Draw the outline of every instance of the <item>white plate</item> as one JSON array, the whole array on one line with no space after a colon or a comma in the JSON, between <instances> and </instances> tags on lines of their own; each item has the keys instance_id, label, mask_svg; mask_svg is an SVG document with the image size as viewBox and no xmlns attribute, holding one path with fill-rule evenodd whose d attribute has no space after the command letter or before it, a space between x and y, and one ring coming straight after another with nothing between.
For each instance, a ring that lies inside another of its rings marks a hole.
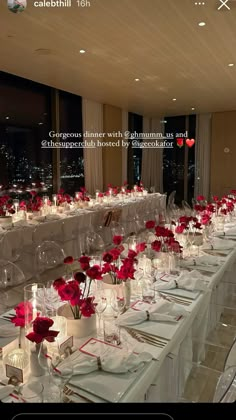
<instances>
[{"instance_id":1,"label":"white plate","mask_svg":"<svg viewBox=\"0 0 236 420\"><path fill-rule=\"evenodd\" d=\"M93 372L89 374L83 375L78 375L73 377L70 382L74 387L86 391L90 394L101 398L105 402L118 403L133 383L137 381L140 375L144 368L142 365L137 371L132 373L118 374L110 374L105 372L99 371Z\"/></svg>"},{"instance_id":2,"label":"white plate","mask_svg":"<svg viewBox=\"0 0 236 420\"><path fill-rule=\"evenodd\" d=\"M188 298L194 300L198 298L201 292L197 290L193 290L193 291L180 288L174 288L176 289L161 290L161 293L163 293L167 294L184 298Z\"/></svg>"}]
</instances>

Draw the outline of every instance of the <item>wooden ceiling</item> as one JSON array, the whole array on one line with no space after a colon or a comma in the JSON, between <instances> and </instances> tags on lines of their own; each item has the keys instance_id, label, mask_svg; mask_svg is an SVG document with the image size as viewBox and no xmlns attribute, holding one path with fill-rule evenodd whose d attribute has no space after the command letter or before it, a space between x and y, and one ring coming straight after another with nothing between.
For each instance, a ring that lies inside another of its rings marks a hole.
<instances>
[{"instance_id":1,"label":"wooden ceiling","mask_svg":"<svg viewBox=\"0 0 236 420\"><path fill-rule=\"evenodd\" d=\"M33 6L33 0L28 0L28 7L22 14L13 14L7 8L5 0L0 2L0 70L11 73L74 93L100 102L114 105L147 116L188 114L192 112L191 108L195 107L197 113L231 110L236 109L236 2L232 0L228 2L230 12L224 7L217 11L221 4L220 0L205 0L205 6L195 5L195 0L90 0L90 7L82 8L77 6L77 0L72 0L72 8L37 8ZM197 26L200 21L206 22L206 26L202 27ZM80 54L79 49L87 50L85 54ZM228 63L235 63L235 67L228 67ZM139 78L140 82L135 82L134 78Z\"/></svg>"}]
</instances>

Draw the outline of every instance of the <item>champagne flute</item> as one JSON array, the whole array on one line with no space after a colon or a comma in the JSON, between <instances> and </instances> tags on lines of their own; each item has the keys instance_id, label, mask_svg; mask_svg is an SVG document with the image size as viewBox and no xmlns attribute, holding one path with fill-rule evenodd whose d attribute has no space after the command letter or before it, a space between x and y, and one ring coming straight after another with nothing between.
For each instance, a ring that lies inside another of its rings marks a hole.
<instances>
[{"instance_id":1,"label":"champagne flute","mask_svg":"<svg viewBox=\"0 0 236 420\"><path fill-rule=\"evenodd\" d=\"M126 304L124 288L122 285L119 289L115 290L112 291L111 296L111 300L110 304L112 308L115 313L115 317L119 317L119 316L125 309Z\"/></svg>"},{"instance_id":2,"label":"champagne flute","mask_svg":"<svg viewBox=\"0 0 236 420\"><path fill-rule=\"evenodd\" d=\"M73 371L73 366L71 360L66 356L68 355L62 355L58 353L53 353L50 360L50 370L51 380L54 385L58 388L59 392L59 401L63 403L63 393L65 385L69 382L73 375L74 369Z\"/></svg>"},{"instance_id":3,"label":"champagne flute","mask_svg":"<svg viewBox=\"0 0 236 420\"><path fill-rule=\"evenodd\" d=\"M93 302L96 314L98 315L98 329L97 334L98 336L102 335L101 328L101 321L102 315L105 310L107 306L107 300L102 290L100 292L99 290L95 296L94 302Z\"/></svg>"}]
</instances>

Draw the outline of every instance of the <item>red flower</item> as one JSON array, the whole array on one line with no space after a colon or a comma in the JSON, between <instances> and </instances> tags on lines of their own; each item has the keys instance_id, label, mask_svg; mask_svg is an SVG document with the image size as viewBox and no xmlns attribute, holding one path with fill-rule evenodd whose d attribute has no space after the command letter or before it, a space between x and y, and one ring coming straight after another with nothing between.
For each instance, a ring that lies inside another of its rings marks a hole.
<instances>
[{"instance_id":1,"label":"red flower","mask_svg":"<svg viewBox=\"0 0 236 420\"><path fill-rule=\"evenodd\" d=\"M157 241L157 240L151 243L151 247L154 251L159 252L160 252L161 248L161 241Z\"/></svg>"},{"instance_id":2,"label":"red flower","mask_svg":"<svg viewBox=\"0 0 236 420\"><path fill-rule=\"evenodd\" d=\"M146 243L144 242L140 243L139 242L136 246L136 252L139 253L145 251L146 247Z\"/></svg>"},{"instance_id":3,"label":"red flower","mask_svg":"<svg viewBox=\"0 0 236 420\"><path fill-rule=\"evenodd\" d=\"M74 262L74 258L71 256L69 256L64 259L64 264L72 264Z\"/></svg>"},{"instance_id":4,"label":"red flower","mask_svg":"<svg viewBox=\"0 0 236 420\"><path fill-rule=\"evenodd\" d=\"M185 225L183 224L178 226L177 226L175 230L176 233L178 234L182 234L185 229Z\"/></svg>"},{"instance_id":5,"label":"red flower","mask_svg":"<svg viewBox=\"0 0 236 420\"><path fill-rule=\"evenodd\" d=\"M89 263L91 259L92 258L90 258L86 256L81 256L78 261L80 262L81 269L85 271L90 267Z\"/></svg>"},{"instance_id":6,"label":"red flower","mask_svg":"<svg viewBox=\"0 0 236 420\"><path fill-rule=\"evenodd\" d=\"M90 317L91 315L95 314L95 310L93 302L94 298L93 297L89 297L85 299L84 298L83 302L80 307L82 316L86 317Z\"/></svg>"},{"instance_id":7,"label":"red flower","mask_svg":"<svg viewBox=\"0 0 236 420\"><path fill-rule=\"evenodd\" d=\"M21 302L14 308L16 313L16 314L12 319L11 317L11 322L15 324L15 326L24 327L25 327L27 321L29 323L32 321L33 317L33 307L31 303L32 302Z\"/></svg>"},{"instance_id":8,"label":"red flower","mask_svg":"<svg viewBox=\"0 0 236 420\"><path fill-rule=\"evenodd\" d=\"M213 196L213 201L216 202L219 200L218 196Z\"/></svg>"},{"instance_id":9,"label":"red flower","mask_svg":"<svg viewBox=\"0 0 236 420\"><path fill-rule=\"evenodd\" d=\"M113 243L116 245L120 245L123 239L124 238L120 235L117 235L113 236Z\"/></svg>"},{"instance_id":10,"label":"red flower","mask_svg":"<svg viewBox=\"0 0 236 420\"><path fill-rule=\"evenodd\" d=\"M74 279L79 283L85 283L86 279L86 275L82 272L78 272L74 274Z\"/></svg>"},{"instance_id":11,"label":"red flower","mask_svg":"<svg viewBox=\"0 0 236 420\"><path fill-rule=\"evenodd\" d=\"M45 339L50 342L54 341L57 336L59 333L59 331L49 330L49 329L54 323L54 321L49 318L45 317L37 317L33 322L33 332L31 332L25 337L29 339L29 340L38 344L42 342Z\"/></svg>"},{"instance_id":12,"label":"red flower","mask_svg":"<svg viewBox=\"0 0 236 420\"><path fill-rule=\"evenodd\" d=\"M203 195L199 195L198 197L197 195L197 201L205 201L205 197Z\"/></svg>"},{"instance_id":13,"label":"red flower","mask_svg":"<svg viewBox=\"0 0 236 420\"><path fill-rule=\"evenodd\" d=\"M146 227L146 229L153 229L155 226L155 221L151 220L149 221L147 221L145 225Z\"/></svg>"},{"instance_id":14,"label":"red flower","mask_svg":"<svg viewBox=\"0 0 236 420\"><path fill-rule=\"evenodd\" d=\"M133 260L133 258L134 260L137 255L137 253L133 250L130 249L128 252L128 258Z\"/></svg>"},{"instance_id":15,"label":"red flower","mask_svg":"<svg viewBox=\"0 0 236 420\"><path fill-rule=\"evenodd\" d=\"M64 277L63 279L62 277L57 279L53 282L53 286L55 290L57 290L62 286L67 283L66 282L64 279Z\"/></svg>"},{"instance_id":16,"label":"red flower","mask_svg":"<svg viewBox=\"0 0 236 420\"><path fill-rule=\"evenodd\" d=\"M62 300L66 301L70 301L70 304L73 306L77 305L79 302L80 297L81 295L81 291L79 287L79 283L75 280L72 280L67 283L59 288L58 291L58 293Z\"/></svg>"},{"instance_id":17,"label":"red flower","mask_svg":"<svg viewBox=\"0 0 236 420\"><path fill-rule=\"evenodd\" d=\"M102 272L100 268L100 266L96 265L92 266L94 267L89 268L86 272L87 276L91 278L89 279L98 280L102 280Z\"/></svg>"},{"instance_id":18,"label":"red flower","mask_svg":"<svg viewBox=\"0 0 236 420\"><path fill-rule=\"evenodd\" d=\"M107 263L111 263L113 261L113 257L111 253L109 252L105 252L107 253L104 253L103 257L103 261Z\"/></svg>"},{"instance_id":19,"label":"red flower","mask_svg":"<svg viewBox=\"0 0 236 420\"><path fill-rule=\"evenodd\" d=\"M109 252L112 256L114 261L118 259L120 255L121 251L119 249L115 248L110 250L109 251Z\"/></svg>"}]
</instances>

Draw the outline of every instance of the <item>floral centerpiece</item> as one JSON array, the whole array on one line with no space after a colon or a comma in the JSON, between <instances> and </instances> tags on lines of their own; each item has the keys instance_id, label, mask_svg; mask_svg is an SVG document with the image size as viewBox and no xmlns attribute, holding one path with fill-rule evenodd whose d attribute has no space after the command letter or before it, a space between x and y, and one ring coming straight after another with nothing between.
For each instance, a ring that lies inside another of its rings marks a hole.
<instances>
[{"instance_id":1,"label":"floral centerpiece","mask_svg":"<svg viewBox=\"0 0 236 420\"><path fill-rule=\"evenodd\" d=\"M54 342L59 333L59 331L49 329L53 326L54 322L53 320L47 317L38 316L33 320L32 325L33 331L29 332L26 337L30 342L35 343L35 346L31 347L30 352L30 369L31 375L36 377L41 376L48 373L48 366L47 361L48 357L47 352L47 347L44 341L50 342Z\"/></svg>"}]
</instances>

